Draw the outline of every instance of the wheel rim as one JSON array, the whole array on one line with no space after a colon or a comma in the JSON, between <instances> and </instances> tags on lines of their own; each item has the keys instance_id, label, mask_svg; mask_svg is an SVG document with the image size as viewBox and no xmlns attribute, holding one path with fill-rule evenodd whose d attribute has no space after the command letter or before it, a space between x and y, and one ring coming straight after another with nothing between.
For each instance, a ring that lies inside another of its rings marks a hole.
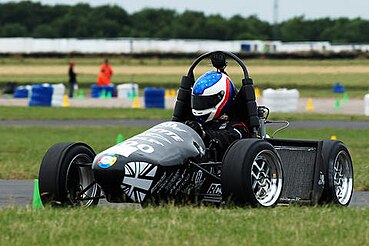
<instances>
[{"instance_id":1,"label":"wheel rim","mask_svg":"<svg viewBox=\"0 0 369 246\"><path fill-rule=\"evenodd\" d=\"M273 151L269 150L264 150L260 152L255 158L252 165L251 174L252 189L255 197L258 202L263 206L271 206L275 204L279 198L282 188L282 170L281 163L279 158Z\"/></svg>"},{"instance_id":2,"label":"wheel rim","mask_svg":"<svg viewBox=\"0 0 369 246\"><path fill-rule=\"evenodd\" d=\"M81 206L88 207L92 205L96 196L98 192L98 186L95 182L91 168L92 164L92 158L86 154L78 154L73 158L68 167L66 178L66 188L68 195L70 201L73 206ZM83 192L82 191L87 188L89 188Z\"/></svg>"},{"instance_id":3,"label":"wheel rim","mask_svg":"<svg viewBox=\"0 0 369 246\"><path fill-rule=\"evenodd\" d=\"M347 205L350 200L353 189L353 176L351 160L348 155L346 151L343 150L338 153L334 162L333 169L333 185L336 197L338 202L342 205Z\"/></svg>"}]
</instances>

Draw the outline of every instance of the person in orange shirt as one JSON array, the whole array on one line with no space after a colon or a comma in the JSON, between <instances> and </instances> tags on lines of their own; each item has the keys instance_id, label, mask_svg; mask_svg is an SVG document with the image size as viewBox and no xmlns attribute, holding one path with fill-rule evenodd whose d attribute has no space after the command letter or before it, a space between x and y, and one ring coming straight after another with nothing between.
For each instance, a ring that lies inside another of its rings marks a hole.
<instances>
[{"instance_id":1,"label":"person in orange shirt","mask_svg":"<svg viewBox=\"0 0 369 246\"><path fill-rule=\"evenodd\" d=\"M106 86L110 84L111 84L111 78L113 74L113 72L112 68L109 63L108 59L105 59L105 60L104 64L101 65L99 75L97 81L97 85L102 86Z\"/></svg>"}]
</instances>

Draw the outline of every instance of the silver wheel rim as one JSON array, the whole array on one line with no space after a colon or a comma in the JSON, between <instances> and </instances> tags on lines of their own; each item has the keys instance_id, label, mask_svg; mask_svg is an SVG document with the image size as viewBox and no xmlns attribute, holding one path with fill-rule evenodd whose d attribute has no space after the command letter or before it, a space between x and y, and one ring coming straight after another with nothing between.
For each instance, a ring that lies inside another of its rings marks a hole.
<instances>
[{"instance_id":1,"label":"silver wheel rim","mask_svg":"<svg viewBox=\"0 0 369 246\"><path fill-rule=\"evenodd\" d=\"M273 151L269 150L263 150L256 156L253 162L251 169L251 175L252 189L255 197L258 202L263 206L271 206L275 204L279 198L282 188L282 179L283 181L281 163L279 158Z\"/></svg>"},{"instance_id":2,"label":"silver wheel rim","mask_svg":"<svg viewBox=\"0 0 369 246\"><path fill-rule=\"evenodd\" d=\"M95 199L87 199L90 197L96 197L98 190L98 186L99 185L95 184L87 190L81 194L79 194L79 197L75 197L75 192L72 192L70 188L78 190L77 191L81 191L93 183L94 181L93 173L91 168L92 164L92 159L86 154L78 154L73 158L68 167L67 171L66 180L67 180L66 185L66 189L68 192L69 199L74 206L81 206L88 207L92 205ZM72 175L71 173L72 168L75 168L78 173L78 184L73 184L74 187L69 187L70 181Z\"/></svg>"},{"instance_id":3,"label":"silver wheel rim","mask_svg":"<svg viewBox=\"0 0 369 246\"><path fill-rule=\"evenodd\" d=\"M334 162L333 169L333 185L336 197L338 202L342 205L347 205L350 200L353 189L353 175L351 161L346 151L342 150L337 154Z\"/></svg>"}]
</instances>

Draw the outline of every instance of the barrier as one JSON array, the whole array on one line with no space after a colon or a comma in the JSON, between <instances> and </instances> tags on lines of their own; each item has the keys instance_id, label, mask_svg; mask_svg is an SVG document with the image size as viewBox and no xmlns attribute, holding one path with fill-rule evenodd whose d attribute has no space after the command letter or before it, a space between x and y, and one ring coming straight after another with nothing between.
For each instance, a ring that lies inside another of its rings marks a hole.
<instances>
[{"instance_id":1,"label":"barrier","mask_svg":"<svg viewBox=\"0 0 369 246\"><path fill-rule=\"evenodd\" d=\"M264 105L268 107L271 111L272 112L293 112L297 111L297 109L299 94L298 90L294 89L289 90L284 88L275 90L270 88L265 90L264 90L262 94L263 96L262 100Z\"/></svg>"},{"instance_id":2,"label":"barrier","mask_svg":"<svg viewBox=\"0 0 369 246\"><path fill-rule=\"evenodd\" d=\"M54 106L60 107L63 106L64 96L65 91L65 87L64 85L60 83L61 84L56 84L52 85L53 89L52 99L51 101L51 105Z\"/></svg>"},{"instance_id":3,"label":"barrier","mask_svg":"<svg viewBox=\"0 0 369 246\"><path fill-rule=\"evenodd\" d=\"M368 116L369 116L369 94L366 94L364 98L365 104L365 115Z\"/></svg>"},{"instance_id":4,"label":"barrier","mask_svg":"<svg viewBox=\"0 0 369 246\"><path fill-rule=\"evenodd\" d=\"M117 86L117 97L120 98L133 100L135 97L139 95L139 88L138 84L134 83L125 83Z\"/></svg>"},{"instance_id":5,"label":"barrier","mask_svg":"<svg viewBox=\"0 0 369 246\"><path fill-rule=\"evenodd\" d=\"M32 86L28 85L26 86L20 86L15 89L13 96L15 98L28 98L31 94Z\"/></svg>"},{"instance_id":6,"label":"barrier","mask_svg":"<svg viewBox=\"0 0 369 246\"><path fill-rule=\"evenodd\" d=\"M102 86L95 85L91 85L91 97L94 98L105 98L107 94L112 95L114 95L114 91L115 91L114 85Z\"/></svg>"},{"instance_id":7,"label":"barrier","mask_svg":"<svg viewBox=\"0 0 369 246\"><path fill-rule=\"evenodd\" d=\"M163 88L153 88L149 87L144 89L144 98L145 108L165 108L165 89Z\"/></svg>"},{"instance_id":8,"label":"barrier","mask_svg":"<svg viewBox=\"0 0 369 246\"><path fill-rule=\"evenodd\" d=\"M32 88L32 93L31 98L29 102L29 106L51 106L52 97L53 91L53 87L47 84L42 84L44 85L33 85Z\"/></svg>"}]
</instances>

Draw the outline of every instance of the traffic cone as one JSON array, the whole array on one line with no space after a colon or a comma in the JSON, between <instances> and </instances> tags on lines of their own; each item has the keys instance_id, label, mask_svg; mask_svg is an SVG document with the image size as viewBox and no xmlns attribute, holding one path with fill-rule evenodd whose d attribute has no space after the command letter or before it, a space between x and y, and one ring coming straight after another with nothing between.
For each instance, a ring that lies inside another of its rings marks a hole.
<instances>
[{"instance_id":1,"label":"traffic cone","mask_svg":"<svg viewBox=\"0 0 369 246\"><path fill-rule=\"evenodd\" d=\"M102 91L101 89L101 93L99 98L104 99L106 98L106 92L104 88Z\"/></svg>"},{"instance_id":2,"label":"traffic cone","mask_svg":"<svg viewBox=\"0 0 369 246\"><path fill-rule=\"evenodd\" d=\"M255 97L258 98L261 96L260 89L257 87L255 87Z\"/></svg>"},{"instance_id":3,"label":"traffic cone","mask_svg":"<svg viewBox=\"0 0 369 246\"><path fill-rule=\"evenodd\" d=\"M330 138L330 140L337 140L337 137L334 135L333 134Z\"/></svg>"},{"instance_id":4,"label":"traffic cone","mask_svg":"<svg viewBox=\"0 0 369 246\"><path fill-rule=\"evenodd\" d=\"M43 208L43 205L40 197L39 188L39 184L38 179L34 179L34 187L33 200L32 207L35 208Z\"/></svg>"},{"instance_id":5,"label":"traffic cone","mask_svg":"<svg viewBox=\"0 0 369 246\"><path fill-rule=\"evenodd\" d=\"M166 98L170 97L170 93L169 89L165 89L165 98Z\"/></svg>"},{"instance_id":6,"label":"traffic cone","mask_svg":"<svg viewBox=\"0 0 369 246\"><path fill-rule=\"evenodd\" d=\"M79 90L78 98L82 99L85 98L84 91L83 90Z\"/></svg>"},{"instance_id":7,"label":"traffic cone","mask_svg":"<svg viewBox=\"0 0 369 246\"><path fill-rule=\"evenodd\" d=\"M118 134L117 137L116 143L119 144L119 143L123 142L124 139L122 134Z\"/></svg>"},{"instance_id":8,"label":"traffic cone","mask_svg":"<svg viewBox=\"0 0 369 246\"><path fill-rule=\"evenodd\" d=\"M111 99L112 97L112 92L108 91L106 94L106 97L104 98Z\"/></svg>"},{"instance_id":9,"label":"traffic cone","mask_svg":"<svg viewBox=\"0 0 369 246\"><path fill-rule=\"evenodd\" d=\"M132 108L142 108L142 107L139 102L139 97L135 97L133 101Z\"/></svg>"},{"instance_id":10,"label":"traffic cone","mask_svg":"<svg viewBox=\"0 0 369 246\"><path fill-rule=\"evenodd\" d=\"M312 98L308 98L306 109L306 111L314 111L315 110L315 106L313 105Z\"/></svg>"},{"instance_id":11,"label":"traffic cone","mask_svg":"<svg viewBox=\"0 0 369 246\"><path fill-rule=\"evenodd\" d=\"M170 96L172 97L176 97L177 95L177 91L174 89L173 88L170 92Z\"/></svg>"},{"instance_id":12,"label":"traffic cone","mask_svg":"<svg viewBox=\"0 0 369 246\"><path fill-rule=\"evenodd\" d=\"M334 109L341 109L340 100L339 98L336 98L335 104L333 106Z\"/></svg>"},{"instance_id":13,"label":"traffic cone","mask_svg":"<svg viewBox=\"0 0 369 246\"><path fill-rule=\"evenodd\" d=\"M64 95L63 100L62 108L63 107L69 107L70 105L68 95Z\"/></svg>"},{"instance_id":14,"label":"traffic cone","mask_svg":"<svg viewBox=\"0 0 369 246\"><path fill-rule=\"evenodd\" d=\"M349 101L348 97L348 93L346 92L343 93L343 98L342 99L343 103L345 103Z\"/></svg>"}]
</instances>

